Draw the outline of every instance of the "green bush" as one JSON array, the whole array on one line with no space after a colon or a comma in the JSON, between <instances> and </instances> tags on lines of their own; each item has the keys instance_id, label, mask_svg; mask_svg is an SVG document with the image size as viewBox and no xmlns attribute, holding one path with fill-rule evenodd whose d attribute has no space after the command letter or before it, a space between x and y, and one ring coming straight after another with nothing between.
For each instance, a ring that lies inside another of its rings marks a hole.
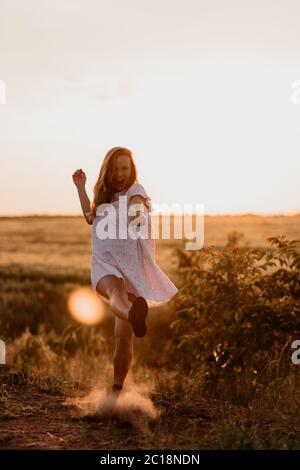
<instances>
[{"instance_id":1,"label":"green bush","mask_svg":"<svg viewBox=\"0 0 300 470\"><path fill-rule=\"evenodd\" d=\"M229 235L227 244L221 251L210 247L197 251L187 252L178 247L179 270L183 284L176 306L176 318L171 325L174 340L181 354L175 356L179 358L180 369L190 374L196 387L200 387L211 394L229 399L241 403L250 401L257 391L272 379L287 376L295 366L291 361L291 343L300 337L300 255L296 248L299 240L288 241L285 235L266 239L274 247L266 250L239 246L241 234L234 232Z\"/></svg>"}]
</instances>

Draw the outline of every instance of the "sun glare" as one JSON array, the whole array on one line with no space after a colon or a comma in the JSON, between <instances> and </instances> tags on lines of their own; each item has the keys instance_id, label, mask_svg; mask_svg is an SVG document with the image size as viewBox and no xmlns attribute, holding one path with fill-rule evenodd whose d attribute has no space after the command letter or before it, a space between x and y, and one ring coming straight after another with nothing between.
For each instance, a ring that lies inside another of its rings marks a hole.
<instances>
[{"instance_id":1,"label":"sun glare","mask_svg":"<svg viewBox=\"0 0 300 470\"><path fill-rule=\"evenodd\" d=\"M71 315L75 320L83 324L90 325L99 323L103 320L104 316L104 305L91 288L85 287L81 287L71 292L68 299L68 308Z\"/></svg>"}]
</instances>

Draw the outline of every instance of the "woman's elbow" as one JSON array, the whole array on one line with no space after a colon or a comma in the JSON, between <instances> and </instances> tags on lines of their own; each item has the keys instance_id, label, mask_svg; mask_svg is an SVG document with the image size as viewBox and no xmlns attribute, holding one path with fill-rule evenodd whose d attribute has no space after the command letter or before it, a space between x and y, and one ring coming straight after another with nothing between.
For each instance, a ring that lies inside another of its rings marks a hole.
<instances>
[{"instance_id":1,"label":"woman's elbow","mask_svg":"<svg viewBox=\"0 0 300 470\"><path fill-rule=\"evenodd\" d=\"M87 224L92 225L93 223L93 218L91 217L85 217L85 219L87 223Z\"/></svg>"}]
</instances>

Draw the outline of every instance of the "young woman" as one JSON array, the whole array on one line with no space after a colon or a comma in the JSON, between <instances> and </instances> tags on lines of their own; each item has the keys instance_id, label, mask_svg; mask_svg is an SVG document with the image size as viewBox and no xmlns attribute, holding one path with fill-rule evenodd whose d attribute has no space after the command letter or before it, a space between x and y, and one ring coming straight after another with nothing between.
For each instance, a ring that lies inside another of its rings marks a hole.
<instances>
[{"instance_id":1,"label":"young woman","mask_svg":"<svg viewBox=\"0 0 300 470\"><path fill-rule=\"evenodd\" d=\"M155 241L152 230L150 212L152 211L151 200L144 188L137 180L137 170L130 150L123 147L114 147L108 151L103 161L98 178L94 187L94 197L91 205L85 189L86 176L82 169L76 170L73 174L73 180L77 188L82 210L87 223L92 225L92 242L91 281L94 288L101 299L108 303L115 317L115 323L114 332L116 344L113 362L114 368L114 380L113 391L121 390L132 360L133 352L133 332L138 338L143 336L147 333L146 320L148 308L155 307L166 303L178 292L177 288L157 264L155 260ZM99 228L104 218L113 222L116 227L110 225L107 238L99 235ZM126 237L119 235L122 228L124 236L124 219L119 217L119 210L122 199L126 201L126 225L125 229ZM108 204L114 211L115 217L107 219L107 211L101 212L104 204ZM138 226L144 235L138 236L131 236L130 226ZM131 204L136 204L132 209Z\"/></svg>"}]
</instances>

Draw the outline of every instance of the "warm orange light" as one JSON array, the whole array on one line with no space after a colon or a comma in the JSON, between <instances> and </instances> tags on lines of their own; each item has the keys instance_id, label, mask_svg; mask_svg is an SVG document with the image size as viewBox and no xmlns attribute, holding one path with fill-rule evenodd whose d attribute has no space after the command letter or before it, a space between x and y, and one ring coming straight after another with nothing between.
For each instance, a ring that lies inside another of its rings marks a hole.
<instances>
[{"instance_id":1,"label":"warm orange light","mask_svg":"<svg viewBox=\"0 0 300 470\"><path fill-rule=\"evenodd\" d=\"M69 295L68 302L68 308L72 316L75 320L79 322L87 325L91 325L96 324L102 321L104 317L104 305L99 298L94 292L91 288L86 287L82 287L75 290Z\"/></svg>"}]
</instances>

